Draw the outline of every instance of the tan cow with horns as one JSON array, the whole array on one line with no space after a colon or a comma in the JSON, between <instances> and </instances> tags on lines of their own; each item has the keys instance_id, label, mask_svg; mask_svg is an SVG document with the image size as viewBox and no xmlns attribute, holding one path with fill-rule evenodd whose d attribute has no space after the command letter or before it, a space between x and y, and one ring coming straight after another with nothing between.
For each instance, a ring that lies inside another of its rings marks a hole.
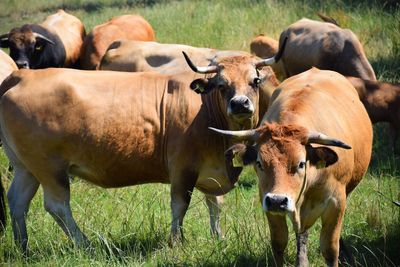
<instances>
[{"instance_id":1,"label":"tan cow with horns","mask_svg":"<svg viewBox=\"0 0 400 267\"><path fill-rule=\"evenodd\" d=\"M45 209L51 214L67 235L78 244L84 244L88 241L77 225L71 213L70 204L69 174L75 175L96 185L109 188L156 182L171 183L171 200L172 216L171 241L181 238L183 219L189 205L194 186L206 194L207 204L210 210L210 221L212 234L220 235L218 196L230 192L238 178L238 174L225 164L224 151L231 145L226 138L217 136L208 130L208 126L234 130L254 128L258 122L259 87L263 84L265 78L257 69L274 62L278 57L262 60L253 56L235 56L220 58L209 66L197 68L185 54L188 64L198 75L193 72L169 76L156 73L133 73L106 71L96 72L65 69L21 70L13 73L1 86L0 114L1 138L6 153L16 171L8 194L14 237L17 244L27 251L28 238L25 219L30 203L40 184L43 188ZM205 94L199 96L190 87Z\"/></svg>"},{"instance_id":2,"label":"tan cow with horns","mask_svg":"<svg viewBox=\"0 0 400 267\"><path fill-rule=\"evenodd\" d=\"M285 215L288 215L293 224L297 240L297 266L308 266L307 250L306 246L308 229L321 217L322 223L320 238L320 248L328 266L338 266L339 242L341 228L346 205L346 197L359 183L366 171L371 157L372 141L372 128L368 115L353 86L341 75L332 71L324 71L315 68L285 80L273 94L271 106L263 119L264 123L257 129L242 131L227 131L212 129L223 134L252 142L252 145L236 144L226 152L226 157L233 168L237 168L244 164L254 164L259 180L260 199L268 219L274 256L278 266L282 266L284 252L288 242L288 231Z\"/></svg>"}]
</instances>

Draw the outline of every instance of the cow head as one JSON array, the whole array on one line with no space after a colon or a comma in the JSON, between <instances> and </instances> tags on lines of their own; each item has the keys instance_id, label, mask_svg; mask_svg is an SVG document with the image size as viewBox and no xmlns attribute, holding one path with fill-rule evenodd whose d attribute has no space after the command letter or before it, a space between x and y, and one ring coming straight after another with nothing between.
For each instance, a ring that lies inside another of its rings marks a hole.
<instances>
[{"instance_id":1,"label":"cow head","mask_svg":"<svg viewBox=\"0 0 400 267\"><path fill-rule=\"evenodd\" d=\"M230 129L237 129L250 128L254 127L258 119L257 115L259 93L259 89L266 78L264 73L259 71L258 69L275 62L275 57L262 60L252 56L246 56L242 55L238 56L225 57L221 58L210 66L202 67L195 66L186 54L183 53L188 64L193 71L204 74L216 74L208 78L195 79L190 85L191 89L198 93L205 94L214 91L219 95L218 100L219 106L224 110L227 116Z\"/></svg>"},{"instance_id":2,"label":"cow head","mask_svg":"<svg viewBox=\"0 0 400 267\"><path fill-rule=\"evenodd\" d=\"M296 125L292 125L270 124L266 123L256 129L240 131L227 131L210 128L222 134L244 140L251 141L252 145L237 144L230 148L226 153L230 154L230 151L235 155L231 156L234 167L238 167L242 165L250 164L254 164L259 179L260 195L263 208L266 212L283 215L288 214L294 216L304 194L308 179L307 174L311 176L316 174L316 169L325 168L335 163L338 159L337 153L326 146L334 146L349 149L351 147L338 140L328 137L322 133L311 132L306 128ZM312 146L313 142L315 144L326 145L316 147Z\"/></svg>"},{"instance_id":3,"label":"cow head","mask_svg":"<svg viewBox=\"0 0 400 267\"><path fill-rule=\"evenodd\" d=\"M35 68L35 66L39 66L43 57L42 54L44 52L47 45L52 45L56 44L42 33L35 32L31 26L32 25L25 25L20 28L15 28L11 30L8 34L4 34L0 36L0 47L6 48L10 48L10 55L12 59L17 63L18 68Z\"/></svg>"}]
</instances>

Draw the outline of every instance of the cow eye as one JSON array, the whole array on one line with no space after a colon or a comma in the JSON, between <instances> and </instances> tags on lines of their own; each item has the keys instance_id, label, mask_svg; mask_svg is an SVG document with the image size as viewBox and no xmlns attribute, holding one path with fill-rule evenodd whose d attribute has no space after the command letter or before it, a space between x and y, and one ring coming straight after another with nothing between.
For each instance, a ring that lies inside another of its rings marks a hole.
<instances>
[{"instance_id":1,"label":"cow eye","mask_svg":"<svg viewBox=\"0 0 400 267\"><path fill-rule=\"evenodd\" d=\"M298 166L298 169L303 169L304 168L306 163L303 161L301 161Z\"/></svg>"},{"instance_id":2,"label":"cow eye","mask_svg":"<svg viewBox=\"0 0 400 267\"><path fill-rule=\"evenodd\" d=\"M254 78L253 82L253 86L256 87L258 87L261 83L261 79L259 77L255 77L257 78Z\"/></svg>"},{"instance_id":3,"label":"cow eye","mask_svg":"<svg viewBox=\"0 0 400 267\"><path fill-rule=\"evenodd\" d=\"M35 51L41 51L43 48L43 46L41 45L36 45L35 47Z\"/></svg>"}]
</instances>

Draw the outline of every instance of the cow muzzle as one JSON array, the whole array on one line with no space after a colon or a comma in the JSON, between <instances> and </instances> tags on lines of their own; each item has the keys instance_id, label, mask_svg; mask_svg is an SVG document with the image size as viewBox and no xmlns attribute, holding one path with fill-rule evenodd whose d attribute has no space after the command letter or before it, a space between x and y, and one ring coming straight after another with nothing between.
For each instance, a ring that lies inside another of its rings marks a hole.
<instances>
[{"instance_id":1,"label":"cow muzzle","mask_svg":"<svg viewBox=\"0 0 400 267\"><path fill-rule=\"evenodd\" d=\"M228 107L228 115L234 119L236 121L241 122L248 119L252 117L254 113L254 106L251 100L246 96L234 96L230 101Z\"/></svg>"},{"instance_id":2,"label":"cow muzzle","mask_svg":"<svg viewBox=\"0 0 400 267\"><path fill-rule=\"evenodd\" d=\"M280 214L285 214L294 211L295 207L294 203L292 198L284 194L276 194L268 193L264 196L263 201L263 209L267 212L275 213Z\"/></svg>"},{"instance_id":3,"label":"cow muzzle","mask_svg":"<svg viewBox=\"0 0 400 267\"><path fill-rule=\"evenodd\" d=\"M19 69L29 69L29 62L26 60L18 60L14 62L16 63L16 64Z\"/></svg>"}]
</instances>

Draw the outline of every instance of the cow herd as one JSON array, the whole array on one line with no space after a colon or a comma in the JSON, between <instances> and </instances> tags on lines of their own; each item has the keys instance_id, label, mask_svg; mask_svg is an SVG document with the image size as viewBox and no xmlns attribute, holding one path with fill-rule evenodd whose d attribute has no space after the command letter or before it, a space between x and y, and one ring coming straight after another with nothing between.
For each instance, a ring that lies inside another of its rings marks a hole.
<instances>
[{"instance_id":1,"label":"cow herd","mask_svg":"<svg viewBox=\"0 0 400 267\"><path fill-rule=\"evenodd\" d=\"M233 189L245 165L253 165L259 179L260 201L268 219L275 262L279 266L283 266L283 257L288 241L287 215L293 224L297 241L297 266L308 266L306 243L308 230L320 217L322 221L320 242L321 252L329 266L338 266L340 232L348 195L358 184L367 170L372 150L372 122L386 121L391 123L392 135L390 141L393 149L400 125L400 86L378 82L355 34L332 23L303 19L289 26L281 35L279 42L263 35L257 36L251 43L251 52L194 47L185 45L156 43L154 29L140 15L124 15L97 26L86 36L83 24L75 17L60 10L40 24L28 24L0 36L0 46L9 48L11 58L0 50L0 135L3 148L13 168L14 176L7 195L15 242L28 254L28 239L26 219L30 203L40 184L43 188L44 206L67 235L78 245L86 246L89 242L74 220L70 206L70 176L76 176L104 188L120 187L148 183L171 183L171 205L172 217L170 241L172 245L183 238L182 225L194 188L204 193L210 216L211 234L222 236L219 220L222 196ZM5 205L0 201L0 227L5 226ZM280 83L275 74L284 82Z\"/></svg>"}]
</instances>

